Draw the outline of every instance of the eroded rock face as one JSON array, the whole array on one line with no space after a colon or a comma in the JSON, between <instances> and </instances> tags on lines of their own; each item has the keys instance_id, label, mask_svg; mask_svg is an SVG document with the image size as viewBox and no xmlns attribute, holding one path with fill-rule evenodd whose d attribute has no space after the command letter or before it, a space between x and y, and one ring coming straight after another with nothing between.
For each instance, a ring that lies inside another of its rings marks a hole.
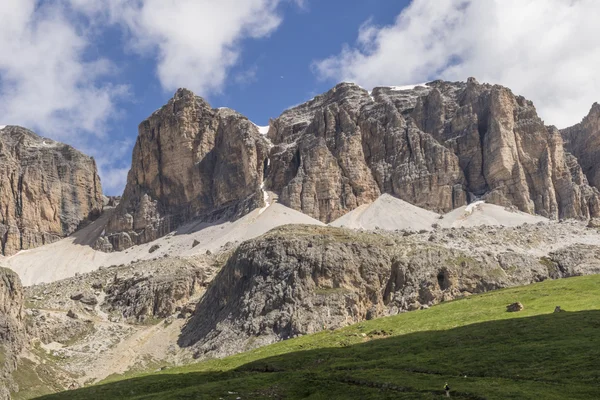
<instances>
[{"instance_id":1,"label":"eroded rock face","mask_svg":"<svg viewBox=\"0 0 600 400\"><path fill-rule=\"evenodd\" d=\"M0 250L3 255L11 255L21 250L40 246L60 239L74 232L82 222L97 217L101 212L103 203L102 190L94 159L83 154L71 147L39 136L29 130L15 126L9 126L0 130Z\"/></svg>"},{"instance_id":2,"label":"eroded rock face","mask_svg":"<svg viewBox=\"0 0 600 400\"><path fill-rule=\"evenodd\" d=\"M471 78L467 83L437 81L411 89L377 88L371 93L353 84L344 83L304 104L286 111L270 124L269 136L275 145L271 152L271 163L267 186L281 194L280 202L328 223L357 206L371 201L381 193L389 193L418 206L439 212L447 212L477 197L499 205L516 207L520 210L552 218L585 218L600 213L598 191L588 185L576 161L564 152L560 132L553 127L546 127L538 116L532 103L502 86L481 84Z\"/></svg>"},{"instance_id":3,"label":"eroded rock face","mask_svg":"<svg viewBox=\"0 0 600 400\"><path fill-rule=\"evenodd\" d=\"M212 109L209 104L188 90L180 89L168 103L140 124L138 137L133 151L132 164L124 194L106 228L106 236L99 241L97 248L122 250L133 245L148 242L164 235L190 219L200 217L207 219L225 216L240 216L264 204L263 195L260 189L263 181L264 163L267 157L268 142L259 132L257 127L245 117L229 109Z\"/></svg>"},{"instance_id":4,"label":"eroded rock face","mask_svg":"<svg viewBox=\"0 0 600 400\"><path fill-rule=\"evenodd\" d=\"M148 318L165 318L170 316L187 304L193 296L202 291L208 280L202 270L193 269L179 271L175 274L170 274L158 276L140 276L123 279L116 279L107 285L106 291L105 308L108 312L118 311L125 319L142 322Z\"/></svg>"},{"instance_id":5,"label":"eroded rock face","mask_svg":"<svg viewBox=\"0 0 600 400\"><path fill-rule=\"evenodd\" d=\"M96 248L104 250L119 250L156 239L193 218L209 219L224 216L239 216L263 204L262 185L278 194L280 203L325 222L330 222L359 206L374 201L383 193L388 193L417 206L438 212L447 212L478 198L492 203L551 218L585 218L600 216L600 192L588 184L588 170L582 170L575 156L565 152L561 134L556 128L545 126L531 102L499 85L480 84L473 77L466 82L436 81L410 89L381 87L369 92L352 83L343 83L306 103L292 108L270 122L267 138L261 136L256 126L239 114L227 109L212 109L209 104L183 88L168 103L140 125L125 193Z\"/></svg>"},{"instance_id":6,"label":"eroded rock face","mask_svg":"<svg viewBox=\"0 0 600 400\"><path fill-rule=\"evenodd\" d=\"M17 391L18 387L10 378L11 373L17 368L18 356L25 345L27 340L27 336L24 321L25 314L23 309L24 299L24 292L17 274L8 269L0 267L0 360L4 360L0 365L0 399L10 399L10 391Z\"/></svg>"},{"instance_id":7,"label":"eroded rock face","mask_svg":"<svg viewBox=\"0 0 600 400\"><path fill-rule=\"evenodd\" d=\"M600 104L594 103L588 115L579 124L561 131L564 141L565 148L577 158L585 174L591 185L600 189Z\"/></svg>"},{"instance_id":8,"label":"eroded rock face","mask_svg":"<svg viewBox=\"0 0 600 400\"><path fill-rule=\"evenodd\" d=\"M362 204L374 201L381 193L372 173L364 161L362 132L357 124L361 107L371 102L368 93L354 85L342 84L304 104L286 111L277 119L271 122L268 136L275 145L271 152L271 167L269 171L267 186L274 191L280 193L280 201L286 205L325 222L331 221Z\"/></svg>"},{"instance_id":9,"label":"eroded rock face","mask_svg":"<svg viewBox=\"0 0 600 400\"><path fill-rule=\"evenodd\" d=\"M242 244L213 281L181 335L179 345L194 347L198 357L224 356L292 337L340 327L365 320L412 310L461 297L506 287L523 285L544 280L584 274L597 273L598 267L591 262L598 255L598 247L578 245L566 248L543 259L510 251L495 254L481 251L467 253L437 244L413 241L400 235L389 236L325 227L290 226L275 229L262 237Z\"/></svg>"}]
</instances>

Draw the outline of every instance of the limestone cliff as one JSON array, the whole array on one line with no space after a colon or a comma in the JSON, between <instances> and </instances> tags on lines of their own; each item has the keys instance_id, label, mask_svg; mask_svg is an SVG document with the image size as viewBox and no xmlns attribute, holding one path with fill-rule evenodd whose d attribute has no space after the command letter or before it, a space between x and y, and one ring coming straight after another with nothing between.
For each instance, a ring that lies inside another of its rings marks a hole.
<instances>
[{"instance_id":1,"label":"limestone cliff","mask_svg":"<svg viewBox=\"0 0 600 400\"><path fill-rule=\"evenodd\" d=\"M32 248L55 241L74 232L82 222L96 217L102 210L102 190L94 159L83 154L71 147L39 136L29 130L15 126L9 126L0 130L0 234L1 254L12 255L20 250Z\"/></svg>"},{"instance_id":2,"label":"limestone cliff","mask_svg":"<svg viewBox=\"0 0 600 400\"><path fill-rule=\"evenodd\" d=\"M268 151L268 142L259 132L257 127L245 117L229 109L214 109L205 101L188 90L180 89L168 103L140 124L138 137L133 151L132 164L123 196L106 228L106 237L101 238L97 244L97 248L120 250L156 239L194 218L209 219L226 216L240 216L264 204L262 189L264 166Z\"/></svg>"},{"instance_id":3,"label":"limestone cliff","mask_svg":"<svg viewBox=\"0 0 600 400\"><path fill-rule=\"evenodd\" d=\"M578 160L584 173L591 185L600 189L600 104L594 103L588 115L579 124L561 131L564 141L565 149L574 155Z\"/></svg>"},{"instance_id":4,"label":"limestone cliff","mask_svg":"<svg viewBox=\"0 0 600 400\"><path fill-rule=\"evenodd\" d=\"M473 77L466 82L437 81L411 88L381 87L369 92L355 84L343 83L305 103L287 110L270 122L266 139L246 117L228 109L213 109L207 102L182 88L168 103L140 125L125 193L96 248L120 250L156 239L195 217L207 220L225 216L240 216L263 203L262 187L277 193L280 203L325 222L330 222L361 205L372 202L385 192L420 207L438 212L447 212L477 199L554 219L567 218L587 218L600 215L600 193L589 184L576 159L564 151L561 134L556 128L545 126L531 102L499 85L480 84Z\"/></svg>"},{"instance_id":5,"label":"limestone cliff","mask_svg":"<svg viewBox=\"0 0 600 400\"><path fill-rule=\"evenodd\" d=\"M10 391L17 391L18 388L11 378L11 373L17 369L18 358L19 354L25 345L27 340L24 318L24 292L17 274L8 269L0 267L0 399L10 399Z\"/></svg>"},{"instance_id":6,"label":"limestone cliff","mask_svg":"<svg viewBox=\"0 0 600 400\"><path fill-rule=\"evenodd\" d=\"M531 102L502 86L481 84L471 78L467 83L437 81L412 88L376 88L370 93L354 84L344 83L304 104L288 110L271 122L268 135L275 145L271 152L271 166L268 177L268 186L281 194L280 202L327 222L362 204L371 201L381 193L389 193L418 206L440 212L446 212L477 198L552 218L585 218L600 213L598 192L583 181L573 179L579 176L578 166L564 152L561 136L556 128L545 126Z\"/></svg>"}]
</instances>

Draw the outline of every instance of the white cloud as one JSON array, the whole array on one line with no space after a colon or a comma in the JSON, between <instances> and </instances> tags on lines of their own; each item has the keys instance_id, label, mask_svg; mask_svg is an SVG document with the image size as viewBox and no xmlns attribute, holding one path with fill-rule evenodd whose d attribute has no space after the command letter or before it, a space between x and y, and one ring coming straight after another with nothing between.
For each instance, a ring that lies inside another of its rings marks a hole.
<instances>
[{"instance_id":1,"label":"white cloud","mask_svg":"<svg viewBox=\"0 0 600 400\"><path fill-rule=\"evenodd\" d=\"M129 49L137 53L155 58L157 63L156 69L158 77L164 89L171 91L181 87L186 87L202 95L220 91L225 83L229 70L236 64L242 51L241 44L244 39L265 37L274 31L282 21L277 8L282 0L221 0L217 2L206 0L141 0L137 1L117 0L107 0L102 6L95 0L70 0L74 7L96 18L100 15L111 23L120 24L127 32Z\"/></svg>"},{"instance_id":2,"label":"white cloud","mask_svg":"<svg viewBox=\"0 0 600 400\"><path fill-rule=\"evenodd\" d=\"M113 67L106 59L85 60L84 54L89 44L88 38L67 19L65 8L58 3L52 6L32 0L5 0L0 3L0 78L0 115L4 123L23 125L61 140L75 140L77 130L100 137L104 134L104 123L114 111L114 100L126 93L126 87L98 83L98 79L110 73Z\"/></svg>"},{"instance_id":3,"label":"white cloud","mask_svg":"<svg viewBox=\"0 0 600 400\"><path fill-rule=\"evenodd\" d=\"M539 112L546 123L564 127L578 122L588 111L592 103L600 100L600 81L597 70L600 60L600 24L596 23L600 11L600 2L593 0L481 0L474 1L456 0L415 0L396 19L394 25L379 27L368 21L360 28L357 42L352 46L345 46L339 54L314 63L315 70L323 78L355 81L364 86L409 84L433 79L462 80L474 75L479 81L503 84L534 101Z\"/></svg>"}]
</instances>

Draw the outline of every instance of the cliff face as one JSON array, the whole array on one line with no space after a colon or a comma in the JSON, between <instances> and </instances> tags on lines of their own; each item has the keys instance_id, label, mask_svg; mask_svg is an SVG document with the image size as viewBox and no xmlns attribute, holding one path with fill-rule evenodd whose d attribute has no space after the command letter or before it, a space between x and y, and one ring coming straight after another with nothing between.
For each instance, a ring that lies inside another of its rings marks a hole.
<instances>
[{"instance_id":1,"label":"cliff face","mask_svg":"<svg viewBox=\"0 0 600 400\"><path fill-rule=\"evenodd\" d=\"M74 232L83 221L95 218L102 211L102 190L94 159L87 156L67 145L43 138L28 130L17 126L9 126L0 130L0 234L1 254L12 255L20 250L32 248L55 241Z\"/></svg>"},{"instance_id":2,"label":"cliff face","mask_svg":"<svg viewBox=\"0 0 600 400\"><path fill-rule=\"evenodd\" d=\"M344 83L304 104L287 111L271 123L269 135L275 146L272 150L268 186L281 193L280 202L327 222L336 218L359 205L371 201L381 193L389 193L418 206L440 212L447 212L477 197L499 205L516 207L520 210L553 218L585 218L599 213L598 192L581 179L579 168L564 152L560 133L553 127L546 127L538 116L532 103L501 86L481 84L471 78L467 83L438 81L412 88L377 88L371 93L353 84Z\"/></svg>"},{"instance_id":3,"label":"cliff face","mask_svg":"<svg viewBox=\"0 0 600 400\"><path fill-rule=\"evenodd\" d=\"M502 86L482 84L471 78L466 83L437 81L410 88L382 87L369 92L352 83L343 83L306 103L290 109L270 122L267 137L261 135L257 127L241 115L228 109L213 109L202 99L184 89L179 90L173 99L140 125L125 194L96 248L119 250L156 239L193 218L209 219L225 216L239 216L263 204L262 186L277 193L282 204L325 222L330 222L361 205L374 201L385 192L420 207L438 212L447 212L477 199L554 219L565 218L587 218L600 215L600 193L586 181L592 174L582 171L576 159L564 151L562 135L556 128L545 126L531 102Z\"/></svg>"},{"instance_id":4,"label":"cliff face","mask_svg":"<svg viewBox=\"0 0 600 400\"><path fill-rule=\"evenodd\" d=\"M578 160L590 184L599 189L600 187L600 104L594 103L588 115L579 124L561 131L564 141L565 149L574 155Z\"/></svg>"},{"instance_id":5,"label":"cliff face","mask_svg":"<svg viewBox=\"0 0 600 400\"><path fill-rule=\"evenodd\" d=\"M0 360L3 360L0 364L0 399L10 399L10 394L9 390L15 391L19 389L11 379L11 374L17 367L18 358L19 354L27 342L27 336L25 327L24 300L24 292L17 274L8 269L0 267Z\"/></svg>"},{"instance_id":6,"label":"cliff face","mask_svg":"<svg viewBox=\"0 0 600 400\"><path fill-rule=\"evenodd\" d=\"M160 237L193 218L200 217L207 219L225 216L240 216L264 203L261 187L263 181L264 161L267 157L268 141L259 133L258 128L245 117L229 109L212 109L209 104L189 91L181 88L167 104L140 124L138 137L133 151L132 164L123 196L106 229L106 236L100 239L97 247L121 250L136 244L144 243Z\"/></svg>"},{"instance_id":7,"label":"cliff face","mask_svg":"<svg viewBox=\"0 0 600 400\"><path fill-rule=\"evenodd\" d=\"M279 201L285 205L305 213L324 222L328 222L363 204L374 201L381 193L372 173L364 161L363 140L360 129L356 124L361 108L370 102L368 94L353 85L338 85L337 87L309 102L284 112L279 118L271 122L268 136L275 145L270 154L270 168L268 176L267 187L280 194Z\"/></svg>"}]
</instances>

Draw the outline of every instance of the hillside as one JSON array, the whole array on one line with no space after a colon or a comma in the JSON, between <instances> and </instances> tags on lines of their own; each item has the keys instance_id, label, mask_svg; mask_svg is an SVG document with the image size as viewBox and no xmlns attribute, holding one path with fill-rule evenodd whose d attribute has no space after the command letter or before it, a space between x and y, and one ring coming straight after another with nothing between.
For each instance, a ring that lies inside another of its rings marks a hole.
<instances>
[{"instance_id":1,"label":"hillside","mask_svg":"<svg viewBox=\"0 0 600 400\"><path fill-rule=\"evenodd\" d=\"M323 332L285 341L235 356L122 380L118 377L105 384L50 396L43 399L128 399L221 398L225 399L304 398L434 399L443 396L442 387L446 381L452 386L453 399L597 399L597 384L600 373L600 337L596 334L600 317L600 276L594 275L539 283L527 286L497 291L440 304L432 308L364 322L339 330ZM506 313L506 305L518 300L526 307L519 313ZM552 313L557 304L566 312Z\"/></svg>"}]
</instances>

